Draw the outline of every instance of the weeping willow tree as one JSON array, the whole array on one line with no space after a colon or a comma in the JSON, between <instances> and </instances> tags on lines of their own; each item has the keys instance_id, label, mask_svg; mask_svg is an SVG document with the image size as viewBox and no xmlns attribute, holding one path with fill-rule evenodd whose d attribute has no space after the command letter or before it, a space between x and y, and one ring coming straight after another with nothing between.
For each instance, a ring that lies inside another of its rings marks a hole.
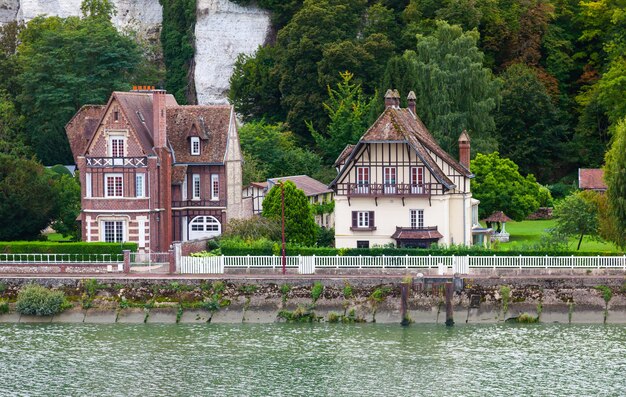
<instances>
[{"instance_id":1,"label":"weeping willow tree","mask_svg":"<svg viewBox=\"0 0 626 397\"><path fill-rule=\"evenodd\" d=\"M608 237L617 245L623 249L626 248L626 119L623 119L616 127L614 131L613 142L610 149L606 154L605 171L605 180L607 184L607 195L609 211L612 216L615 231L614 235Z\"/></svg>"},{"instance_id":2,"label":"weeping willow tree","mask_svg":"<svg viewBox=\"0 0 626 397\"><path fill-rule=\"evenodd\" d=\"M495 136L495 123L492 114L499 100L499 82L489 69L483 67L483 54L478 47L479 35L477 31L464 32L460 26L451 25L444 21L439 21L433 34L428 36L418 35L416 51L407 51L401 59L391 60L384 80L391 82L401 82L402 86L407 85L406 77L413 78L413 89L417 96L417 113L437 139L442 147L449 152L456 152L455 146L460 133L465 129L471 134L473 152L489 153L497 148ZM407 63L413 64L413 73L406 73ZM404 74L395 74L394 70Z\"/></svg>"}]
</instances>

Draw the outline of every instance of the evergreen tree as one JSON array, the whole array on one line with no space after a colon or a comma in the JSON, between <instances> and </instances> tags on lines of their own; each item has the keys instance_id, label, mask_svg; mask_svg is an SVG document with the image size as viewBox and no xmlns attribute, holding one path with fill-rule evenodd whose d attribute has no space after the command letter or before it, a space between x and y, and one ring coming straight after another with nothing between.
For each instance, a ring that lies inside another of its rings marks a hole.
<instances>
[{"instance_id":1,"label":"evergreen tree","mask_svg":"<svg viewBox=\"0 0 626 397\"><path fill-rule=\"evenodd\" d=\"M322 133L315 130L312 123L307 124L319 150L323 154L326 165L332 165L346 145L356 143L367 129L368 114L371 103L364 98L360 85L351 82L353 75L349 72L341 73L342 82L337 85L337 89L328 88L329 100L323 104L330 120L326 133Z\"/></svg>"},{"instance_id":2,"label":"evergreen tree","mask_svg":"<svg viewBox=\"0 0 626 397\"><path fill-rule=\"evenodd\" d=\"M316 240L316 226L309 202L303 191L297 188L293 182L289 181L285 181L282 185L284 190L285 230L285 235L286 241L299 244L306 246L312 246ZM263 206L262 215L270 219L280 220L282 216L282 196L280 184L276 184L268 193L263 200Z\"/></svg>"}]
</instances>

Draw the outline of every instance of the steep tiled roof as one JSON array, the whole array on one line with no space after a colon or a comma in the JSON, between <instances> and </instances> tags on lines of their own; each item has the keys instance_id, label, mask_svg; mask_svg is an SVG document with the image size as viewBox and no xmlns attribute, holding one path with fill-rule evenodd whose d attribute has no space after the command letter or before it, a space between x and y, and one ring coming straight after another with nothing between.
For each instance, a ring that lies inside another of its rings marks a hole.
<instances>
[{"instance_id":1,"label":"steep tiled roof","mask_svg":"<svg viewBox=\"0 0 626 397\"><path fill-rule=\"evenodd\" d=\"M269 184L268 187L272 186L277 183L281 181L285 181L289 180L295 184L297 188L303 190L306 196L312 196L332 192L333 190L328 188L325 184L310 177L306 175L299 175L297 176L289 176L277 178L271 178L268 180Z\"/></svg>"},{"instance_id":2,"label":"steep tiled roof","mask_svg":"<svg viewBox=\"0 0 626 397\"><path fill-rule=\"evenodd\" d=\"M607 186L603 178L603 169L584 169L580 168L579 171L579 189L606 190Z\"/></svg>"},{"instance_id":3,"label":"steep tiled roof","mask_svg":"<svg viewBox=\"0 0 626 397\"><path fill-rule=\"evenodd\" d=\"M177 166L172 166L172 171L171 178L172 184L178 184L183 183L185 175L187 171L187 166L185 165L175 165Z\"/></svg>"},{"instance_id":4,"label":"steep tiled roof","mask_svg":"<svg viewBox=\"0 0 626 397\"><path fill-rule=\"evenodd\" d=\"M84 105L66 125L66 131L75 163L78 156L83 154L88 144L96 130L100 120L105 112L105 105Z\"/></svg>"},{"instance_id":5,"label":"steep tiled roof","mask_svg":"<svg viewBox=\"0 0 626 397\"><path fill-rule=\"evenodd\" d=\"M437 179L449 189L454 188L454 184L441 169L429 152L433 153L441 158L458 172L467 177L471 177L472 173L441 148L421 120L408 109L404 109L389 105L385 110L365 133L348 156L352 157L359 151L360 147L367 143L386 142L405 142L410 145ZM342 158L347 147L334 164L347 160ZM342 173L330 184L333 185L339 179Z\"/></svg>"},{"instance_id":6,"label":"steep tiled roof","mask_svg":"<svg viewBox=\"0 0 626 397\"><path fill-rule=\"evenodd\" d=\"M355 146L355 145L348 144L343 150L338 157L333 166L337 166L345 162L352 152Z\"/></svg>"},{"instance_id":7,"label":"steep tiled roof","mask_svg":"<svg viewBox=\"0 0 626 397\"><path fill-rule=\"evenodd\" d=\"M175 163L223 163L226 151L232 109L231 105L212 105L210 106L180 106L167 108L167 120L168 140L174 151ZM194 124L202 129L200 136L201 147L200 155L191 155L188 134ZM203 139L205 134L207 139Z\"/></svg>"}]
</instances>

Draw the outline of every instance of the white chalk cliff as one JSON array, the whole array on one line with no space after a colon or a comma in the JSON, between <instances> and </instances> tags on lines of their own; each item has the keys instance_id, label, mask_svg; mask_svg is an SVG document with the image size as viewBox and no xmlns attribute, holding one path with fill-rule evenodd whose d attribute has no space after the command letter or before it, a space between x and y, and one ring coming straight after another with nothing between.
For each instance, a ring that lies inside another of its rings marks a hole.
<instances>
[{"instance_id":1,"label":"white chalk cliff","mask_svg":"<svg viewBox=\"0 0 626 397\"><path fill-rule=\"evenodd\" d=\"M197 18L195 32L196 39L195 82L199 104L218 103L225 103L234 63L239 53L251 54L266 40L270 27L269 14L259 8L239 6L227 0L197 0ZM146 37L154 36L159 34L162 18L162 8L157 0L113 0L117 12L113 19L115 26L122 31L133 30ZM14 20L27 22L39 15L44 15L65 17L81 15L80 8L81 0L0 0L0 25Z\"/></svg>"}]
</instances>

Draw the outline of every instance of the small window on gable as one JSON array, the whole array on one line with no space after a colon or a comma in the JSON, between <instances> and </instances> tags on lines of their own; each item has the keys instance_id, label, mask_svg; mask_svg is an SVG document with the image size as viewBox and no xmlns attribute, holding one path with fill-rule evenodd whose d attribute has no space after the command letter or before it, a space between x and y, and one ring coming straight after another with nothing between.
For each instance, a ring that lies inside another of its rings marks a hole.
<instances>
[{"instance_id":1,"label":"small window on gable","mask_svg":"<svg viewBox=\"0 0 626 397\"><path fill-rule=\"evenodd\" d=\"M120 121L119 120L119 109L115 108L113 114L115 123L116 122Z\"/></svg>"},{"instance_id":2,"label":"small window on gable","mask_svg":"<svg viewBox=\"0 0 626 397\"><path fill-rule=\"evenodd\" d=\"M191 155L200 155L200 138L198 137L191 137Z\"/></svg>"}]
</instances>

